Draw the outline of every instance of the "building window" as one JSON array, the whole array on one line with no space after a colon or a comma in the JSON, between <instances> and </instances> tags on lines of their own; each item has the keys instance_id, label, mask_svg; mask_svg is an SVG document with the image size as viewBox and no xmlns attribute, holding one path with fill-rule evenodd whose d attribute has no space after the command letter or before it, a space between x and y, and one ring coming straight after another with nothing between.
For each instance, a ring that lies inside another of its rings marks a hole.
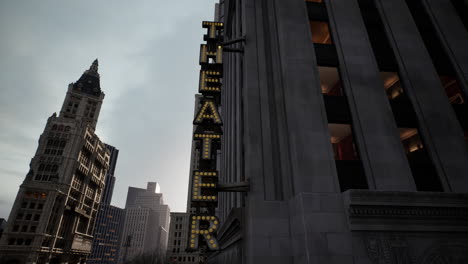
<instances>
[{"instance_id":1,"label":"building window","mask_svg":"<svg viewBox=\"0 0 468 264\"><path fill-rule=\"evenodd\" d=\"M343 192L349 189L369 189L362 164L360 160L356 144L353 135L351 124L337 124L329 123L329 129L335 158L335 162L341 191Z\"/></svg>"},{"instance_id":2,"label":"building window","mask_svg":"<svg viewBox=\"0 0 468 264\"><path fill-rule=\"evenodd\" d=\"M321 89L323 96L329 125L330 139L333 149L338 178L341 191L345 191L349 189L368 189L368 184L357 146L354 139L351 114L349 108L348 99L344 90L338 62L336 58L336 48L333 44L330 27L328 21L323 21L329 18L309 17L310 27L314 45L318 58L321 53L334 54L335 59L331 60L327 60L317 59L317 64Z\"/></svg>"},{"instance_id":3,"label":"building window","mask_svg":"<svg viewBox=\"0 0 468 264\"><path fill-rule=\"evenodd\" d=\"M32 214L27 214L25 218L25 220L31 220L32 216Z\"/></svg>"},{"instance_id":4,"label":"building window","mask_svg":"<svg viewBox=\"0 0 468 264\"><path fill-rule=\"evenodd\" d=\"M35 180L42 181L49 181L53 179L58 177L57 170L58 172L58 164L47 164L41 163L38 168L38 171L36 175ZM53 153L49 152L51 154L57 154L60 152L56 152L54 151ZM60 154L58 155L61 155L61 151Z\"/></svg>"},{"instance_id":5,"label":"building window","mask_svg":"<svg viewBox=\"0 0 468 264\"><path fill-rule=\"evenodd\" d=\"M326 21L316 21L312 20L308 22L310 23L310 28L312 35L312 42L316 44L333 44L330 32L329 23Z\"/></svg>"},{"instance_id":6,"label":"building window","mask_svg":"<svg viewBox=\"0 0 468 264\"><path fill-rule=\"evenodd\" d=\"M337 67L332 67L318 66L319 75L321 88L322 92L324 95L333 96L343 96L343 89L342 84L339 73Z\"/></svg>"},{"instance_id":7,"label":"building window","mask_svg":"<svg viewBox=\"0 0 468 264\"><path fill-rule=\"evenodd\" d=\"M12 230L13 232L17 232L19 229L19 225L14 225Z\"/></svg>"},{"instance_id":8,"label":"building window","mask_svg":"<svg viewBox=\"0 0 468 264\"><path fill-rule=\"evenodd\" d=\"M8 245L14 245L16 241L16 239L14 238L10 238L8 241Z\"/></svg>"},{"instance_id":9,"label":"building window","mask_svg":"<svg viewBox=\"0 0 468 264\"><path fill-rule=\"evenodd\" d=\"M445 50L441 41L438 37L438 34L431 21L431 19L425 10L423 3L419 0L406 0L406 2L417 26L433 63L439 74L439 78L446 94L448 97L451 104L464 104L465 100L455 73L455 71L451 61Z\"/></svg>"},{"instance_id":10,"label":"building window","mask_svg":"<svg viewBox=\"0 0 468 264\"><path fill-rule=\"evenodd\" d=\"M386 93L397 125L400 131L400 138L418 191L442 191L442 186L439 179L434 165L425 148L418 129L417 117L411 101L406 93L399 76L399 67L396 61L393 49L385 32L385 28L374 1L362 0L358 0L363 18L369 37L371 45L381 72L381 76ZM419 1L409 1L413 3ZM450 80L446 83L450 85Z\"/></svg>"},{"instance_id":11,"label":"building window","mask_svg":"<svg viewBox=\"0 0 468 264\"><path fill-rule=\"evenodd\" d=\"M418 191L425 191L442 192L443 190L442 185L438 176L435 168L427 152L424 147L423 141L420 136L418 128L400 128L400 137L407 156L414 180Z\"/></svg>"},{"instance_id":12,"label":"building window","mask_svg":"<svg viewBox=\"0 0 468 264\"><path fill-rule=\"evenodd\" d=\"M16 220L21 220L24 216L24 214L20 212L20 213L17 214Z\"/></svg>"}]
</instances>

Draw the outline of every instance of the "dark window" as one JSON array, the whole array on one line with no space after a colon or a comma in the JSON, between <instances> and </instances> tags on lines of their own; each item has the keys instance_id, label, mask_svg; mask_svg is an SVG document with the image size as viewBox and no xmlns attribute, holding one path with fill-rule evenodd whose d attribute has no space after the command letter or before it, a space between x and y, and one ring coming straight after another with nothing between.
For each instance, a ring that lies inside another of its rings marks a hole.
<instances>
[{"instance_id":1,"label":"dark window","mask_svg":"<svg viewBox=\"0 0 468 264\"><path fill-rule=\"evenodd\" d=\"M449 99L452 104L463 104L465 100L456 76L454 68L446 52L435 28L431 21L431 19L427 13L421 0L406 0L408 6L424 42L434 65L438 72L441 83Z\"/></svg>"},{"instance_id":2,"label":"dark window","mask_svg":"<svg viewBox=\"0 0 468 264\"><path fill-rule=\"evenodd\" d=\"M37 213L35 216L34 214L34 219L32 220L36 221L39 221L40 217L39 213L38 215Z\"/></svg>"},{"instance_id":3,"label":"dark window","mask_svg":"<svg viewBox=\"0 0 468 264\"><path fill-rule=\"evenodd\" d=\"M25 220L31 220L32 216L32 214L27 214Z\"/></svg>"},{"instance_id":4,"label":"dark window","mask_svg":"<svg viewBox=\"0 0 468 264\"><path fill-rule=\"evenodd\" d=\"M27 202L23 202L21 206L21 208L27 208Z\"/></svg>"},{"instance_id":5,"label":"dark window","mask_svg":"<svg viewBox=\"0 0 468 264\"><path fill-rule=\"evenodd\" d=\"M25 225L23 227L22 225L21 232L26 232L27 231L27 227L29 226Z\"/></svg>"},{"instance_id":6,"label":"dark window","mask_svg":"<svg viewBox=\"0 0 468 264\"><path fill-rule=\"evenodd\" d=\"M416 185L418 191L442 191L442 186L438 177L434 166L424 147L424 145L419 135L417 118L411 102L400 80L398 65L396 62L394 52L387 37L384 26L374 1L370 0L358 0L370 41L379 66L381 70L381 75L386 93L397 125L400 131L400 136ZM407 5L417 4L418 0L413 0Z\"/></svg>"},{"instance_id":7,"label":"dark window","mask_svg":"<svg viewBox=\"0 0 468 264\"><path fill-rule=\"evenodd\" d=\"M34 209L35 207L35 203L30 203L29 207L30 209Z\"/></svg>"},{"instance_id":8,"label":"dark window","mask_svg":"<svg viewBox=\"0 0 468 264\"><path fill-rule=\"evenodd\" d=\"M21 220L24 216L24 214L22 213L18 213L16 219L17 220Z\"/></svg>"},{"instance_id":9,"label":"dark window","mask_svg":"<svg viewBox=\"0 0 468 264\"><path fill-rule=\"evenodd\" d=\"M16 232L19 230L19 225L15 225L14 227L13 225L13 230L11 231Z\"/></svg>"},{"instance_id":10,"label":"dark window","mask_svg":"<svg viewBox=\"0 0 468 264\"><path fill-rule=\"evenodd\" d=\"M429 191L442 192L443 190L440 180L436 172L436 170L427 152L424 147L423 141L419 135L419 130L416 128L400 128L400 137L406 153L416 186L418 191Z\"/></svg>"},{"instance_id":11,"label":"dark window","mask_svg":"<svg viewBox=\"0 0 468 264\"><path fill-rule=\"evenodd\" d=\"M32 241L31 239L26 239L25 244L26 245L30 245Z\"/></svg>"},{"instance_id":12,"label":"dark window","mask_svg":"<svg viewBox=\"0 0 468 264\"><path fill-rule=\"evenodd\" d=\"M16 239L14 238L10 238L8 241L8 245L12 245L15 244Z\"/></svg>"},{"instance_id":13,"label":"dark window","mask_svg":"<svg viewBox=\"0 0 468 264\"><path fill-rule=\"evenodd\" d=\"M43 209L43 204L38 204L37 210L38 209Z\"/></svg>"},{"instance_id":14,"label":"dark window","mask_svg":"<svg viewBox=\"0 0 468 264\"><path fill-rule=\"evenodd\" d=\"M451 0L452 4L454 5L455 9L456 10L466 29L468 30L468 18L466 14L468 13L468 3L467 1L455 0Z\"/></svg>"}]
</instances>

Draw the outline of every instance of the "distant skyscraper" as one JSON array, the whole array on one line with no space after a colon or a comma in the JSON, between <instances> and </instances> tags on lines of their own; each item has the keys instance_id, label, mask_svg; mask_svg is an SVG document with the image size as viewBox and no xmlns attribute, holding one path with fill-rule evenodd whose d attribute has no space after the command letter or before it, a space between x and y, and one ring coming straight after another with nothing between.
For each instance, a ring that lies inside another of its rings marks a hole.
<instances>
[{"instance_id":1,"label":"distant skyscraper","mask_svg":"<svg viewBox=\"0 0 468 264\"><path fill-rule=\"evenodd\" d=\"M186 252L188 241L190 221L190 214L188 213L175 212L170 214L171 218L167 251L166 255L167 263L172 264L177 264L181 263L188 264L192 264L199 263L199 256L198 252Z\"/></svg>"},{"instance_id":2,"label":"distant skyscraper","mask_svg":"<svg viewBox=\"0 0 468 264\"><path fill-rule=\"evenodd\" d=\"M126 203L125 212L125 222L122 235L118 263L122 263L140 255L151 255L163 259L167 247L167 232L169 225L169 220L170 210L168 206L164 204L162 193L157 193L159 186L156 182L149 182L146 189L137 188L133 187L129 187Z\"/></svg>"},{"instance_id":3,"label":"distant skyscraper","mask_svg":"<svg viewBox=\"0 0 468 264\"><path fill-rule=\"evenodd\" d=\"M120 237L122 232L124 217L124 210L120 208L110 205L114 187L115 179L114 174L119 151L115 147L108 145L105 146L111 151L109 170L106 179L106 185L102 197L102 201L98 213L94 233L94 237L91 255L88 258L87 264L113 264L117 263L118 255L118 251L120 244Z\"/></svg>"},{"instance_id":4,"label":"distant skyscraper","mask_svg":"<svg viewBox=\"0 0 468 264\"><path fill-rule=\"evenodd\" d=\"M0 263L79 263L83 263L91 250L92 234L95 220L105 182L105 176L109 168L110 154L106 147L95 134L95 130L104 95L100 87L100 78L98 72L98 63L96 59L89 69L85 71L78 81L70 84L59 117L54 113L48 120L43 133L39 139L39 144L35 155L30 162L30 169L21 185L9 217L7 227L0 241Z\"/></svg>"},{"instance_id":5,"label":"distant skyscraper","mask_svg":"<svg viewBox=\"0 0 468 264\"><path fill-rule=\"evenodd\" d=\"M110 145L106 144L107 150L108 148L111 154L110 159L109 168L108 172L106 176L105 188L103 193L102 196L101 203L104 204L111 204L115 182L115 169L117 162L119 151L119 150L114 147Z\"/></svg>"}]
</instances>

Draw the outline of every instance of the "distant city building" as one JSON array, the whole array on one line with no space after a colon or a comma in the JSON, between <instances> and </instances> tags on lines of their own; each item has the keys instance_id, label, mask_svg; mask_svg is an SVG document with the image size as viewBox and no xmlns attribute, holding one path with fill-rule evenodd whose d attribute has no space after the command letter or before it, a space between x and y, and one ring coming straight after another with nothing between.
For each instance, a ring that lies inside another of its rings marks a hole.
<instances>
[{"instance_id":1,"label":"distant city building","mask_svg":"<svg viewBox=\"0 0 468 264\"><path fill-rule=\"evenodd\" d=\"M110 205L111 201L115 182L115 178L114 174L119 151L115 147L108 145L105 146L110 150L111 154L109 169L106 179L105 189L102 195L102 201L98 213L93 236L94 236L92 252L87 261L88 264L113 264L117 263L118 257L118 251L120 244L120 238L122 231L124 219L124 210L120 208Z\"/></svg>"},{"instance_id":2,"label":"distant city building","mask_svg":"<svg viewBox=\"0 0 468 264\"><path fill-rule=\"evenodd\" d=\"M113 264L117 263L119 254L120 241L125 215L123 209L107 204L102 204L100 208L95 228L92 252L88 259L87 264Z\"/></svg>"},{"instance_id":3,"label":"distant city building","mask_svg":"<svg viewBox=\"0 0 468 264\"><path fill-rule=\"evenodd\" d=\"M170 214L171 218L169 232L169 237L166 257L167 263L171 264L188 263L199 263L199 256L198 252L186 252L187 247L188 243L190 213L175 212Z\"/></svg>"},{"instance_id":4,"label":"distant city building","mask_svg":"<svg viewBox=\"0 0 468 264\"><path fill-rule=\"evenodd\" d=\"M59 117L54 113L48 120L43 133L39 139L37 151L30 163L30 169L21 185L11 211L5 231L0 241L0 263L83 263L91 251L93 228L105 183L105 177L109 167L110 153L95 133L96 126L104 95L100 87L100 78L98 72L98 63L96 59L76 83L70 83Z\"/></svg>"},{"instance_id":5,"label":"distant city building","mask_svg":"<svg viewBox=\"0 0 468 264\"><path fill-rule=\"evenodd\" d=\"M146 189L137 188L133 187L129 187L126 203L125 212L125 218L123 232L121 240L118 263L123 263L141 255L151 255L157 258L163 259L167 248L167 244L169 223L170 210L168 206L164 204L163 198L163 194L158 192L160 189L158 184L154 182L149 182Z\"/></svg>"},{"instance_id":6,"label":"distant city building","mask_svg":"<svg viewBox=\"0 0 468 264\"><path fill-rule=\"evenodd\" d=\"M111 155L110 158L109 168L108 172L106 176L106 180L105 187L104 191L102 195L101 204L111 204L115 182L115 170L117 162L119 151L119 150L114 147L110 145L106 144L107 149L109 150Z\"/></svg>"}]
</instances>

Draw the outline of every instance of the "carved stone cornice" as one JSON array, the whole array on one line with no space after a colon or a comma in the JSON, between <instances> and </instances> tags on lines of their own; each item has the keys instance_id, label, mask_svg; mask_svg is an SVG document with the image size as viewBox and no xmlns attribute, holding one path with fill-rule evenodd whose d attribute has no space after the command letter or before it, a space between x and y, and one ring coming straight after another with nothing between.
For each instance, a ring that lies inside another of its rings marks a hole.
<instances>
[{"instance_id":1,"label":"carved stone cornice","mask_svg":"<svg viewBox=\"0 0 468 264\"><path fill-rule=\"evenodd\" d=\"M404 192L382 191L358 190L349 190L343 194L345 207L348 218L348 222L351 230L386 230L390 231L394 230L417 231L468 231L468 194L439 193L431 192Z\"/></svg>"}]
</instances>

